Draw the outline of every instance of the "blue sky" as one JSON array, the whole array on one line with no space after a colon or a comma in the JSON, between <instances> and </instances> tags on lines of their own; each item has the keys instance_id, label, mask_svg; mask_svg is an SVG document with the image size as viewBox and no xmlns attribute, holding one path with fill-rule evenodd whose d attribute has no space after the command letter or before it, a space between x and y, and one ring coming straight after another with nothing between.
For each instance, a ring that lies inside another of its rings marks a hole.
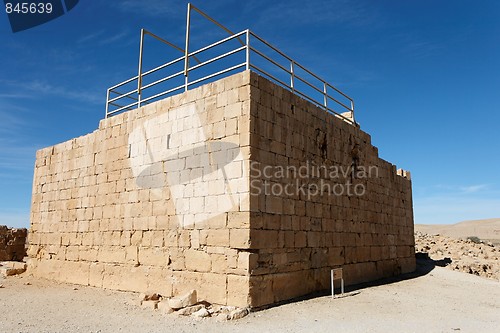
<instances>
[{"instance_id":1,"label":"blue sky","mask_svg":"<svg viewBox=\"0 0 500 333\"><path fill-rule=\"evenodd\" d=\"M349 1L269 1L255 0L246 2L225 0L193 3L234 31L249 28L313 71L319 74L354 98L357 119L379 149L381 157L412 172L415 223L452 223L464 220L500 217L500 17L500 1L357 0ZM0 88L0 224L28 227L33 166L36 150L92 132L104 115L106 88L136 75L140 27L145 28L182 46L184 35L186 2L163 0L124 0L90 1L82 0L74 9L56 20L23 32L12 34L6 14L0 13ZM226 36L194 14L192 46L200 46ZM146 51L171 59L180 54L152 43Z\"/></svg>"}]
</instances>

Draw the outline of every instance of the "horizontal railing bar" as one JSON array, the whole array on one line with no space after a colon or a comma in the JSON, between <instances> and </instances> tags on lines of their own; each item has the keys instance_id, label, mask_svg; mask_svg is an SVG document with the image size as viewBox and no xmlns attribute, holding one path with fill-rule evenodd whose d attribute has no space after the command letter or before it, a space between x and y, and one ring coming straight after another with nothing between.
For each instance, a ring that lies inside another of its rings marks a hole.
<instances>
[{"instance_id":1,"label":"horizontal railing bar","mask_svg":"<svg viewBox=\"0 0 500 333\"><path fill-rule=\"evenodd\" d=\"M251 31L249 31L252 36L253 36L284 57L288 60L294 62L294 65L296 65L323 83L327 84L330 87L334 89L345 97L352 101L353 100L349 96L342 92L338 89L321 78L317 75L313 73L299 63L296 62L291 58L285 54L257 35Z\"/></svg>"},{"instance_id":2,"label":"horizontal railing bar","mask_svg":"<svg viewBox=\"0 0 500 333\"><path fill-rule=\"evenodd\" d=\"M251 31L249 31L252 36L253 36L272 49L287 59L287 60L292 61L294 60L292 59L285 54L281 51L273 46L269 43L260 37L255 34Z\"/></svg>"},{"instance_id":3,"label":"horizontal railing bar","mask_svg":"<svg viewBox=\"0 0 500 333\"><path fill-rule=\"evenodd\" d=\"M292 74L292 72L288 69L284 67L267 56L261 52L254 48L250 46L250 49L259 55L272 63L283 70L289 74Z\"/></svg>"},{"instance_id":4,"label":"horizontal railing bar","mask_svg":"<svg viewBox=\"0 0 500 333\"><path fill-rule=\"evenodd\" d=\"M323 109L342 119L355 124L354 120L343 116L327 105L329 99L349 112L354 113L353 99L303 66L269 43L249 30L244 30L190 53L187 57L196 59L198 64L181 71L172 74L126 93L119 93L116 89L139 79L139 76L135 76L108 89L107 107L114 106L119 108L111 111L107 110L106 116L112 115L124 110L130 110L134 107L139 107L142 103L146 104L157 98L188 87L224 74L242 67L256 70L282 86L288 89ZM292 83L287 83L278 78L280 74L274 68L269 72L249 61L247 64L248 58L244 62L189 82L187 78L187 72L193 71L209 64L231 56L247 49L247 58L251 51L261 57L267 62L281 70L292 78ZM252 36L262 43L262 47L266 47L291 63L292 67L288 68L281 64L275 54L267 55L262 48L255 47L249 43L216 56L202 62L194 56L235 39L242 41L239 37L246 34L248 39ZM147 89L182 75L186 75L186 82L183 84L141 100L141 95L136 98L131 95ZM321 102L297 89L293 83L293 79L299 80L323 96L323 101ZM140 74L141 78L185 60L185 55ZM329 94L328 87L350 101L350 106ZM181 51L182 49L147 31L145 33ZM123 98L130 99L136 101L125 106L114 103ZM318 80L323 85L320 89L311 78ZM303 75L298 75L294 67L307 73ZM110 93L118 95L110 100ZM274 76L271 72L276 72Z\"/></svg>"},{"instance_id":5,"label":"horizontal railing bar","mask_svg":"<svg viewBox=\"0 0 500 333\"><path fill-rule=\"evenodd\" d=\"M326 81L327 86L334 89L336 91L348 99L352 102L353 102L353 99L335 87L327 82Z\"/></svg>"},{"instance_id":6,"label":"horizontal railing bar","mask_svg":"<svg viewBox=\"0 0 500 333\"><path fill-rule=\"evenodd\" d=\"M310 71L306 68L298 63L295 62L295 65L299 67L318 80L325 84L327 84L327 82L315 74Z\"/></svg>"},{"instance_id":7,"label":"horizontal railing bar","mask_svg":"<svg viewBox=\"0 0 500 333\"><path fill-rule=\"evenodd\" d=\"M120 95L120 97L129 98L137 101L138 99L134 97L128 96L130 95L124 96L120 93L116 92L113 92Z\"/></svg>"},{"instance_id":8,"label":"horizontal railing bar","mask_svg":"<svg viewBox=\"0 0 500 333\"><path fill-rule=\"evenodd\" d=\"M324 104L316 100L305 94L299 90L295 89L294 92L295 92L307 99L311 102L315 104L319 107L326 110L335 115L350 122L351 123L353 123L353 121L348 118L345 117L340 114L333 109L325 106Z\"/></svg>"},{"instance_id":9,"label":"horizontal railing bar","mask_svg":"<svg viewBox=\"0 0 500 333\"><path fill-rule=\"evenodd\" d=\"M279 79L270 74L266 71L256 66L257 65L250 64L250 68L251 67L261 72L274 80L278 82L284 86L290 89L292 88L290 86Z\"/></svg>"},{"instance_id":10,"label":"horizontal railing bar","mask_svg":"<svg viewBox=\"0 0 500 333\"><path fill-rule=\"evenodd\" d=\"M166 44L183 53L185 53L185 50L166 40L145 29L144 28L144 33L149 35L158 40ZM201 62L198 58L194 57L193 58L199 63Z\"/></svg>"},{"instance_id":11,"label":"horizontal railing bar","mask_svg":"<svg viewBox=\"0 0 500 333\"><path fill-rule=\"evenodd\" d=\"M193 56L197 54L207 50L216 46L224 43L230 40L238 37L246 33L246 31L243 31L239 33L225 38L224 39L213 43L207 46L197 50L190 53L189 56Z\"/></svg>"},{"instance_id":12,"label":"horizontal railing bar","mask_svg":"<svg viewBox=\"0 0 500 333\"><path fill-rule=\"evenodd\" d=\"M308 82L306 80L299 76L295 74L295 78L299 79L301 81L306 84L320 93L320 94L325 95L324 91L320 89Z\"/></svg>"},{"instance_id":13,"label":"horizontal railing bar","mask_svg":"<svg viewBox=\"0 0 500 333\"><path fill-rule=\"evenodd\" d=\"M246 49L246 46L243 46L236 49L225 53L214 58L210 59L206 61L196 65L190 68L188 68L188 71L191 71L196 69L200 67L213 62L219 60L223 58L231 55L235 53L240 52Z\"/></svg>"},{"instance_id":14,"label":"horizontal railing bar","mask_svg":"<svg viewBox=\"0 0 500 333\"><path fill-rule=\"evenodd\" d=\"M212 18L207 14L202 11L196 7L194 5L190 4L190 8L196 11L210 21L231 35L235 35L234 33L223 25ZM242 45L245 45L242 40L238 38L238 39Z\"/></svg>"},{"instance_id":15,"label":"horizontal railing bar","mask_svg":"<svg viewBox=\"0 0 500 333\"><path fill-rule=\"evenodd\" d=\"M137 93L138 90L136 89L134 90L133 90L127 93L125 93L121 95L116 97L109 100L108 101L108 102L112 102L120 99L131 94L136 93Z\"/></svg>"},{"instance_id":16,"label":"horizontal railing bar","mask_svg":"<svg viewBox=\"0 0 500 333\"><path fill-rule=\"evenodd\" d=\"M343 103L339 101L333 97L328 94L326 94L320 89L314 86L308 82L304 79L297 75L295 75L295 77L317 91L321 94L325 96L330 99L339 104L345 108L350 111L352 111L350 107L347 106ZM321 104L324 105L324 103Z\"/></svg>"},{"instance_id":17,"label":"horizontal railing bar","mask_svg":"<svg viewBox=\"0 0 500 333\"><path fill-rule=\"evenodd\" d=\"M309 96L297 89L294 89L294 93L295 92L301 95L305 98L314 103L319 107L325 108L325 105L323 103L316 101L316 100Z\"/></svg>"},{"instance_id":18,"label":"horizontal railing bar","mask_svg":"<svg viewBox=\"0 0 500 333\"><path fill-rule=\"evenodd\" d=\"M148 101L159 97L170 93L177 90L181 89L185 87L185 85L184 84L179 86L157 94L149 97L142 100L141 103L143 102L147 102Z\"/></svg>"},{"instance_id":19,"label":"horizontal railing bar","mask_svg":"<svg viewBox=\"0 0 500 333\"><path fill-rule=\"evenodd\" d=\"M183 70L178 72L161 79L158 80L154 82L148 84L142 87L142 90L146 89L150 87L163 82L171 79L175 77L183 74L184 72Z\"/></svg>"},{"instance_id":20,"label":"horizontal railing bar","mask_svg":"<svg viewBox=\"0 0 500 333\"><path fill-rule=\"evenodd\" d=\"M112 105L120 107L120 108L124 106L123 105L114 103L115 102L108 102L109 105Z\"/></svg>"},{"instance_id":21,"label":"horizontal railing bar","mask_svg":"<svg viewBox=\"0 0 500 333\"><path fill-rule=\"evenodd\" d=\"M339 101L333 97L327 94L326 97L332 100L338 104L342 106L348 110L351 111L353 111L352 108L347 106L343 103Z\"/></svg>"},{"instance_id":22,"label":"horizontal railing bar","mask_svg":"<svg viewBox=\"0 0 500 333\"><path fill-rule=\"evenodd\" d=\"M130 108L133 106L138 104L138 102L136 102L131 104L130 104L115 110L108 112L108 115L121 111L125 109Z\"/></svg>"},{"instance_id":23,"label":"horizontal railing bar","mask_svg":"<svg viewBox=\"0 0 500 333\"><path fill-rule=\"evenodd\" d=\"M143 77L152 73L156 71L160 70L173 64L180 61L184 60L184 56L183 56L169 62L152 69L142 73L142 75Z\"/></svg>"},{"instance_id":24,"label":"horizontal railing bar","mask_svg":"<svg viewBox=\"0 0 500 333\"><path fill-rule=\"evenodd\" d=\"M209 79L216 76L221 75L225 73L241 67L246 66L246 62L239 64L226 69L204 77L193 81L188 83L187 85L189 86Z\"/></svg>"},{"instance_id":25,"label":"horizontal railing bar","mask_svg":"<svg viewBox=\"0 0 500 333\"><path fill-rule=\"evenodd\" d=\"M119 107L122 107L122 105L114 103L115 102L108 102L108 104Z\"/></svg>"},{"instance_id":26,"label":"horizontal railing bar","mask_svg":"<svg viewBox=\"0 0 500 333\"><path fill-rule=\"evenodd\" d=\"M135 80L137 80L138 77L136 76L134 77L133 77L116 85L109 88L110 90L114 90L116 88L131 82Z\"/></svg>"}]
</instances>

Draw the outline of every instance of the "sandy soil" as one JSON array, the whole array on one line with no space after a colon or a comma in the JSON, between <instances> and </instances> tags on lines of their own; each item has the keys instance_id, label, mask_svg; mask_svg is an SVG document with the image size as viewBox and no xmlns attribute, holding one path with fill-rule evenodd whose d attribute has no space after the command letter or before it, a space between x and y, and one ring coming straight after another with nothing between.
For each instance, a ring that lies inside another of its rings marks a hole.
<instances>
[{"instance_id":1,"label":"sandy soil","mask_svg":"<svg viewBox=\"0 0 500 333\"><path fill-rule=\"evenodd\" d=\"M389 283L358 289L359 294L334 300L325 296L279 306L252 314L238 321L218 322L213 318L196 319L174 315L163 315L156 311L144 309L137 305L138 295L133 293L110 291L87 287L60 284L27 276L9 277L0 281L3 286L0 290L0 332L218 332L324 332L328 331L361 332L497 332L500 325L500 283L495 281L439 267L427 266L419 264L419 276Z\"/></svg>"},{"instance_id":2,"label":"sandy soil","mask_svg":"<svg viewBox=\"0 0 500 333\"><path fill-rule=\"evenodd\" d=\"M487 241L491 241L497 244L500 244L500 217L495 219L491 219L467 221L449 225L433 225L415 224L415 231L426 233L431 235L438 234L454 238L462 238L464 239L470 236L475 236Z\"/></svg>"}]
</instances>

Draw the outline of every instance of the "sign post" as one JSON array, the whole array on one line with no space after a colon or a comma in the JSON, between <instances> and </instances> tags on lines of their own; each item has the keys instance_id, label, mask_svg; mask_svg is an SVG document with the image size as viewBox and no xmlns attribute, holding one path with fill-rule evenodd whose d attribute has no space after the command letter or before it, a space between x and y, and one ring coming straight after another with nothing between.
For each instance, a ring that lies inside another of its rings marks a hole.
<instances>
[{"instance_id":1,"label":"sign post","mask_svg":"<svg viewBox=\"0 0 500 333\"><path fill-rule=\"evenodd\" d=\"M341 294L345 293L344 292L344 287L343 272L342 268L337 268L335 269L331 269L331 281L332 299L333 299L335 294L334 293L334 280L341 280Z\"/></svg>"}]
</instances>

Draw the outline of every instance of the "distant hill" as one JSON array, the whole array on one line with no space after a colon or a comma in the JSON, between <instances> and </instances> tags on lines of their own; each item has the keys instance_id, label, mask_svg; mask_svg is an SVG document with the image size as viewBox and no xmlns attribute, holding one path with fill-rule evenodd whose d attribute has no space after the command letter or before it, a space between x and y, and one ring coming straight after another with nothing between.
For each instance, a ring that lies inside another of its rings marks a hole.
<instances>
[{"instance_id":1,"label":"distant hill","mask_svg":"<svg viewBox=\"0 0 500 333\"><path fill-rule=\"evenodd\" d=\"M419 231L425 233L433 235L438 234L455 238L462 238L464 239L470 236L476 236L485 241L491 241L494 243L500 244L500 218L493 218L495 219L490 219L466 221L449 225L437 225L415 224L415 231Z\"/></svg>"}]
</instances>

